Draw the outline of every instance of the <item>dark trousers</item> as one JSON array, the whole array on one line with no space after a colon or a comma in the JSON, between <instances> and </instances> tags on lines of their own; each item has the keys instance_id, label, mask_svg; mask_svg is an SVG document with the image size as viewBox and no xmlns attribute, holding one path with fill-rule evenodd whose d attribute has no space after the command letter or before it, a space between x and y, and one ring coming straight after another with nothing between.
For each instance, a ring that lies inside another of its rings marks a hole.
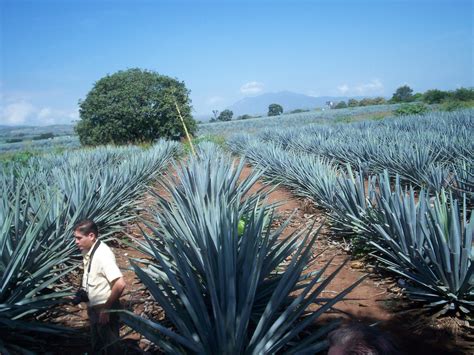
<instances>
[{"instance_id":1,"label":"dark trousers","mask_svg":"<svg viewBox=\"0 0 474 355\"><path fill-rule=\"evenodd\" d=\"M109 313L109 322L106 324L99 324L99 317L100 311L105 308L101 305L88 307L88 314L90 322L91 332L91 338L92 354L110 354L117 355L123 353L119 342L120 338L119 332L120 326L119 321L119 317L117 313ZM112 309L119 309L119 304L115 304Z\"/></svg>"}]
</instances>

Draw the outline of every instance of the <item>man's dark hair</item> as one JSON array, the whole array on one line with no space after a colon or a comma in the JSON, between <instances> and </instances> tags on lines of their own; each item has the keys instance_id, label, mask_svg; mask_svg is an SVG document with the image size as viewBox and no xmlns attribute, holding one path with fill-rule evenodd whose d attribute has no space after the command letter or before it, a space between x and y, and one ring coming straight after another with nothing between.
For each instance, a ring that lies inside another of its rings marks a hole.
<instances>
[{"instance_id":1,"label":"man's dark hair","mask_svg":"<svg viewBox=\"0 0 474 355\"><path fill-rule=\"evenodd\" d=\"M344 348L344 355L395 355L402 354L395 345L391 336L374 327L362 324L349 324L333 331L329 334L329 340L330 346L338 346Z\"/></svg>"},{"instance_id":2,"label":"man's dark hair","mask_svg":"<svg viewBox=\"0 0 474 355\"><path fill-rule=\"evenodd\" d=\"M87 234L92 233L97 237L98 237L98 228L94 221L90 219L83 219L75 224L73 231L78 231L82 234L87 235Z\"/></svg>"}]
</instances>

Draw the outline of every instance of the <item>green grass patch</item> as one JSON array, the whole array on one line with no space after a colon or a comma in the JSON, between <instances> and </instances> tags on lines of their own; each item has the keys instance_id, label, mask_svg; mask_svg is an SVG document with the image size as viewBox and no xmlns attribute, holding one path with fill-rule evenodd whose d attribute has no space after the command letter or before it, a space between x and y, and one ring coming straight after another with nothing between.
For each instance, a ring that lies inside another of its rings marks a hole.
<instances>
[{"instance_id":1,"label":"green grass patch","mask_svg":"<svg viewBox=\"0 0 474 355\"><path fill-rule=\"evenodd\" d=\"M335 123L348 123L369 120L374 120L378 121L390 116L393 116L394 112L392 111L384 111L382 112L376 112L350 116L348 115L342 115L337 117L331 122Z\"/></svg>"},{"instance_id":2,"label":"green grass patch","mask_svg":"<svg viewBox=\"0 0 474 355\"><path fill-rule=\"evenodd\" d=\"M29 159L35 156L37 156L41 153L35 151L23 150L24 151L14 152L9 152L1 153L0 156L0 164L16 164L27 165Z\"/></svg>"}]
</instances>

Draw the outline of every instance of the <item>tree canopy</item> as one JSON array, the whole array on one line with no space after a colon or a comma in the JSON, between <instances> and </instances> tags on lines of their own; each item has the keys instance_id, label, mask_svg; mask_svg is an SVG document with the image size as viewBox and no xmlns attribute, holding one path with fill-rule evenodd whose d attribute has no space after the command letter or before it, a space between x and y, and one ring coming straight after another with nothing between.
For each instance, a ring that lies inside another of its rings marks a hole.
<instances>
[{"instance_id":1,"label":"tree canopy","mask_svg":"<svg viewBox=\"0 0 474 355\"><path fill-rule=\"evenodd\" d=\"M154 141L159 138L163 138L177 140L185 135L184 129L176 108L177 105L190 133L194 133L197 125L191 115L191 109L189 93L184 83L170 77L161 75L156 72L134 68L108 75L96 82L84 100L79 102L80 119L75 128L82 145L123 144Z\"/></svg>"},{"instance_id":2,"label":"tree canopy","mask_svg":"<svg viewBox=\"0 0 474 355\"><path fill-rule=\"evenodd\" d=\"M448 98L449 94L448 92L439 90L437 89L427 90L423 95L423 101L429 104L438 104L440 103L447 98Z\"/></svg>"},{"instance_id":3,"label":"tree canopy","mask_svg":"<svg viewBox=\"0 0 474 355\"><path fill-rule=\"evenodd\" d=\"M358 100L354 99L349 99L348 102L348 107L357 107L359 104Z\"/></svg>"},{"instance_id":4,"label":"tree canopy","mask_svg":"<svg viewBox=\"0 0 474 355\"><path fill-rule=\"evenodd\" d=\"M413 91L408 85L404 85L404 86L399 87L393 95L391 100L394 102L408 102L412 101L412 97Z\"/></svg>"},{"instance_id":5,"label":"tree canopy","mask_svg":"<svg viewBox=\"0 0 474 355\"><path fill-rule=\"evenodd\" d=\"M474 100L474 89L472 88L464 88L462 87L455 90L452 95L455 100L464 101Z\"/></svg>"},{"instance_id":6,"label":"tree canopy","mask_svg":"<svg viewBox=\"0 0 474 355\"><path fill-rule=\"evenodd\" d=\"M336 109L347 108L347 105L345 101L341 101L337 103L334 108Z\"/></svg>"},{"instance_id":7,"label":"tree canopy","mask_svg":"<svg viewBox=\"0 0 474 355\"><path fill-rule=\"evenodd\" d=\"M217 120L222 121L231 121L233 116L233 111L226 109L221 112L217 118Z\"/></svg>"},{"instance_id":8,"label":"tree canopy","mask_svg":"<svg viewBox=\"0 0 474 355\"><path fill-rule=\"evenodd\" d=\"M268 116L277 116L282 114L283 112L283 108L281 105L274 103L272 104L270 104L268 108Z\"/></svg>"}]
</instances>

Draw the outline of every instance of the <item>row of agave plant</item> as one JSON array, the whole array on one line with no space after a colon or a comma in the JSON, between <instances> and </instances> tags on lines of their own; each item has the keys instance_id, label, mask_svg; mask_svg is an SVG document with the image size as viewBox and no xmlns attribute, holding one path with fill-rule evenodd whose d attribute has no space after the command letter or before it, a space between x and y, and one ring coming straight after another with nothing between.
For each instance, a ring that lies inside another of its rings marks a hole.
<instances>
[{"instance_id":1,"label":"row of agave plant","mask_svg":"<svg viewBox=\"0 0 474 355\"><path fill-rule=\"evenodd\" d=\"M474 169L472 162L474 158L474 109L449 113L434 113L421 117L406 117L386 119L381 121L367 121L335 125L316 125L286 129L268 129L256 134L257 142L272 143L287 151L307 154L329 159L342 166L349 164L354 168L372 174L380 173L386 169L393 175L399 174L403 181L422 187L429 187L437 191L449 187L463 187L462 181L470 181L470 188L473 189ZM241 135L231 138L235 143L253 141L250 136Z\"/></svg>"},{"instance_id":2,"label":"row of agave plant","mask_svg":"<svg viewBox=\"0 0 474 355\"><path fill-rule=\"evenodd\" d=\"M83 218L94 218L105 236L114 232L120 224L135 216L138 200L149 182L159 174L177 152L179 147L177 143L161 142L145 151L137 148L103 148L70 152L60 155L53 155L31 160L28 167L11 165L2 167L0 179L0 352L6 354L41 348L49 338L44 335L71 336L72 330L35 320L54 306L65 302L65 297L71 295L71 285L65 282L66 278L78 265L80 260L72 236L72 228L77 221Z\"/></svg>"},{"instance_id":3,"label":"row of agave plant","mask_svg":"<svg viewBox=\"0 0 474 355\"><path fill-rule=\"evenodd\" d=\"M222 122L206 123L200 124L198 128L198 132L200 136L215 135L228 137L238 132L244 132L251 133L260 132L268 128L280 128L291 129L297 126L306 125L318 122L334 122L341 118L345 118L360 117L361 115L382 114L396 110L401 104L392 104L390 105L379 105L332 110L315 110L306 112L294 113L285 113L279 116L259 117L242 120L234 120Z\"/></svg>"},{"instance_id":4,"label":"row of agave plant","mask_svg":"<svg viewBox=\"0 0 474 355\"><path fill-rule=\"evenodd\" d=\"M379 174L371 175L353 171L349 165L344 169L333 162L313 155L297 154L283 150L271 144L242 144L233 139L230 145L234 152L243 155L255 165L265 171L265 176L274 182L284 184L300 196L309 198L327 213L332 227L339 235L355 236L372 250L372 254L380 261L380 265L399 276L409 297L443 313L455 310L469 315L474 309L474 250L472 246L474 229L474 214L472 210L472 189L462 192L442 189L433 194L429 189L414 189L401 184L399 175L392 177L386 170Z\"/></svg>"},{"instance_id":5,"label":"row of agave plant","mask_svg":"<svg viewBox=\"0 0 474 355\"><path fill-rule=\"evenodd\" d=\"M363 280L362 279L333 298L328 298L322 293L344 265L340 265L333 273L326 273L330 260L317 272L311 266L315 263L314 247L318 232L310 228L288 234L284 233L289 220L280 227L273 228L274 205L267 203L268 191L248 192L262 173L254 173L239 181L245 162L237 163L210 145L200 150L198 157L190 158L185 164L175 165L177 177L161 181L166 198L156 195L156 205L152 210L153 220L143 220L148 228L142 231L146 241L137 241L139 247L149 258L132 260L134 271L165 312L170 324L163 324L156 320L142 318L130 312L121 311L121 317L130 326L168 353L231 354L272 354L283 351L288 354L305 353L316 353L327 348L326 334L338 325L338 321L332 321L314 330L314 321L338 302ZM309 336L302 336L302 331L313 326ZM245 220L245 227L239 231L239 224ZM311 304L317 305L316 310L308 309Z\"/></svg>"}]
</instances>

